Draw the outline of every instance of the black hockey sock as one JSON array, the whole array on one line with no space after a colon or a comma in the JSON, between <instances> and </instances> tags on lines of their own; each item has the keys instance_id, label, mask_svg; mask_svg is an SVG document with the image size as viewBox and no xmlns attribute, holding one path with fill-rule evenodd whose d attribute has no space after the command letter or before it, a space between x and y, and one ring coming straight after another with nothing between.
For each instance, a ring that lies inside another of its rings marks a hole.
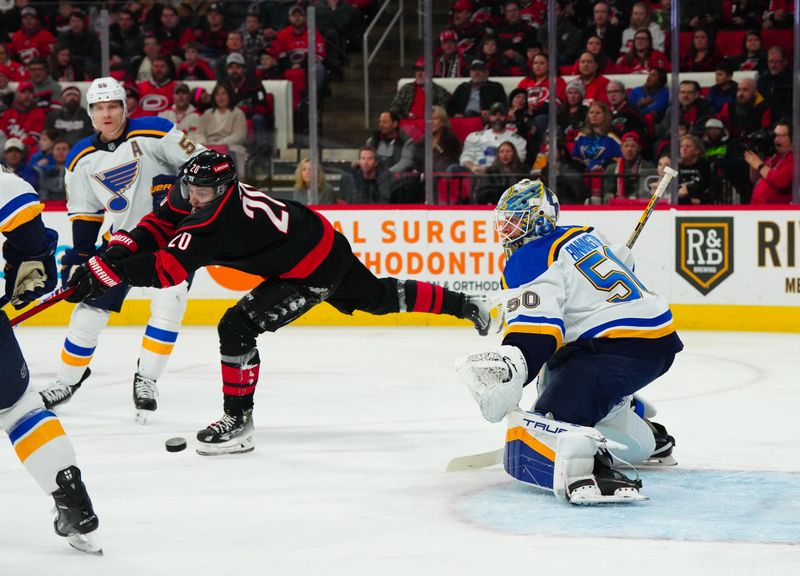
<instances>
[{"instance_id":1,"label":"black hockey sock","mask_svg":"<svg viewBox=\"0 0 800 576\"><path fill-rule=\"evenodd\" d=\"M253 349L250 353L237 358L223 357L221 364L223 384L224 404L225 411L229 413L239 413L253 407L253 398L258 380L260 365L260 360L257 349Z\"/></svg>"},{"instance_id":2,"label":"black hockey sock","mask_svg":"<svg viewBox=\"0 0 800 576\"><path fill-rule=\"evenodd\" d=\"M440 286L426 282L410 280L406 280L399 288L405 294L405 310L412 312L423 312L437 314L447 314L462 318L463 294L449 290Z\"/></svg>"}]
</instances>

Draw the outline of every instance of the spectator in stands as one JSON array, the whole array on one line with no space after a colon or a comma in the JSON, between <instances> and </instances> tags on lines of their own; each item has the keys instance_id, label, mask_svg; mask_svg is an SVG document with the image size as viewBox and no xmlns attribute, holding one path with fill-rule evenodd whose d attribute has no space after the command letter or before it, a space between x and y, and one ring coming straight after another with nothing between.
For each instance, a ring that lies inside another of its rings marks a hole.
<instances>
[{"instance_id":1,"label":"spectator in stands","mask_svg":"<svg viewBox=\"0 0 800 576\"><path fill-rule=\"evenodd\" d=\"M522 17L519 0L507 0L504 4L503 8L504 22L497 27L496 34L501 52L506 59L513 61L515 66L523 68L526 61L526 48L531 43L537 41L536 30L527 23Z\"/></svg>"},{"instance_id":2,"label":"spectator in stands","mask_svg":"<svg viewBox=\"0 0 800 576\"><path fill-rule=\"evenodd\" d=\"M6 45L0 42L0 70L3 70L12 82L19 82L28 79L28 71L23 65L16 61L9 58Z\"/></svg>"},{"instance_id":3,"label":"spectator in stands","mask_svg":"<svg viewBox=\"0 0 800 576\"><path fill-rule=\"evenodd\" d=\"M496 156L493 162L477 180L475 196L477 204L490 204L495 205L504 191L521 179L527 176L528 172L523 164L513 143L505 141L498 146Z\"/></svg>"},{"instance_id":4,"label":"spectator in stands","mask_svg":"<svg viewBox=\"0 0 800 576\"><path fill-rule=\"evenodd\" d=\"M764 29L781 28L788 28L792 26L793 22L793 3L788 0L770 0L769 4L764 16L762 25Z\"/></svg>"},{"instance_id":5,"label":"spectator in stands","mask_svg":"<svg viewBox=\"0 0 800 576\"><path fill-rule=\"evenodd\" d=\"M39 176L39 184L37 190L41 200L66 200L66 193L64 179L65 171L65 162L70 149L70 145L64 138L58 138L53 142L52 151L52 156L53 162L45 166L35 168Z\"/></svg>"},{"instance_id":6,"label":"spectator in stands","mask_svg":"<svg viewBox=\"0 0 800 576\"><path fill-rule=\"evenodd\" d=\"M255 71L256 77L260 80L278 80L285 79L283 71L280 68L277 61L271 53L267 50L260 55L258 64Z\"/></svg>"},{"instance_id":7,"label":"spectator in stands","mask_svg":"<svg viewBox=\"0 0 800 576\"><path fill-rule=\"evenodd\" d=\"M507 129L507 115L508 109L504 103L495 103L490 110L490 124L486 129L470 133L466 138L460 160L460 165L452 166L447 170L454 172L463 172L468 171L479 176L494 162L498 146L502 143L508 141L514 145L520 158L524 158L526 153L526 144L524 139L513 130Z\"/></svg>"},{"instance_id":8,"label":"spectator in stands","mask_svg":"<svg viewBox=\"0 0 800 576\"><path fill-rule=\"evenodd\" d=\"M612 114L612 124L611 128L614 133L621 138L623 134L633 131L644 136L647 132L647 127L643 116L639 110L628 101L625 86L621 81L610 81L607 86L606 90L608 102L608 107ZM646 144L646 141L639 140L640 146Z\"/></svg>"},{"instance_id":9,"label":"spectator in stands","mask_svg":"<svg viewBox=\"0 0 800 576\"><path fill-rule=\"evenodd\" d=\"M580 48L586 44L581 42L581 30L576 26L571 21L565 7L571 6L568 0L558 0L556 4L556 13L557 25L556 31L557 39L556 44L557 50L556 63L559 67L564 66L572 65L582 49ZM547 27L543 26L540 30L541 42L542 46L548 46Z\"/></svg>"},{"instance_id":10,"label":"spectator in stands","mask_svg":"<svg viewBox=\"0 0 800 576\"><path fill-rule=\"evenodd\" d=\"M432 130L433 168L434 172L445 172L450 165L458 163L462 148L462 144L451 128L447 111L441 106L433 105L431 116ZM417 172L424 173L425 169L425 140L423 135L415 144L414 159L414 167Z\"/></svg>"},{"instance_id":11,"label":"spectator in stands","mask_svg":"<svg viewBox=\"0 0 800 576\"><path fill-rule=\"evenodd\" d=\"M496 37L492 34L487 33L481 42L479 48L479 58L485 62L490 76L494 77L499 76L507 76L511 75L511 67L513 63L508 61L500 52L499 45Z\"/></svg>"},{"instance_id":12,"label":"spectator in stands","mask_svg":"<svg viewBox=\"0 0 800 576\"><path fill-rule=\"evenodd\" d=\"M584 128L588 106L584 105L585 88L580 79L574 79L566 86L565 95L565 106L560 109L557 119L558 126L565 136L565 145L571 148L579 133Z\"/></svg>"},{"instance_id":13,"label":"spectator in stands","mask_svg":"<svg viewBox=\"0 0 800 576\"><path fill-rule=\"evenodd\" d=\"M684 29L696 29L702 27L716 28L722 17L722 0L693 0L689 2L682 3L680 12L681 26Z\"/></svg>"},{"instance_id":14,"label":"spectator in stands","mask_svg":"<svg viewBox=\"0 0 800 576\"><path fill-rule=\"evenodd\" d=\"M583 167L571 157L564 140L556 139L557 152L555 165L556 169L557 194L561 204L581 204L588 203L589 193L582 173ZM544 143L533 167L534 172L539 173L543 182L548 186L549 170L549 144L546 137Z\"/></svg>"},{"instance_id":15,"label":"spectator in stands","mask_svg":"<svg viewBox=\"0 0 800 576\"><path fill-rule=\"evenodd\" d=\"M180 22L178 12L176 8L169 4L165 4L161 9L158 23L154 28L153 33L158 39L161 46L161 55L166 56L181 55L183 47L189 42L194 40L194 30L189 27L184 27Z\"/></svg>"},{"instance_id":16,"label":"spectator in stands","mask_svg":"<svg viewBox=\"0 0 800 576\"><path fill-rule=\"evenodd\" d=\"M647 198L651 195L647 185L647 178L656 174L656 168L651 162L641 157L641 153L643 148L640 134L633 131L623 133L621 140L621 154L619 158L607 166L606 171L607 177L603 184L603 203L608 203L609 199L614 198L626 199Z\"/></svg>"},{"instance_id":17,"label":"spectator in stands","mask_svg":"<svg viewBox=\"0 0 800 576\"><path fill-rule=\"evenodd\" d=\"M214 147L234 157L237 167L237 172L243 174L246 160L246 152L244 146L247 136L247 122L244 112L239 108L233 105L234 97L229 86L224 83L217 83L212 92L212 107L204 112L200 119L196 135L197 140L204 145Z\"/></svg>"},{"instance_id":18,"label":"spectator in stands","mask_svg":"<svg viewBox=\"0 0 800 576\"><path fill-rule=\"evenodd\" d=\"M257 13L251 12L246 15L242 28L240 28L244 44L244 53L246 60L257 63L261 55L271 44L271 40L268 40ZM319 21L319 12L318 14L318 23Z\"/></svg>"},{"instance_id":19,"label":"spectator in stands","mask_svg":"<svg viewBox=\"0 0 800 576\"><path fill-rule=\"evenodd\" d=\"M793 91L792 72L784 49L779 46L772 46L767 52L767 71L759 72L757 82L758 90L772 108L773 117L779 118L784 116L791 117L792 113Z\"/></svg>"},{"instance_id":20,"label":"spectator in stands","mask_svg":"<svg viewBox=\"0 0 800 576\"><path fill-rule=\"evenodd\" d=\"M56 45L51 55L50 63L51 77L58 82L80 82L88 79L86 72L82 65L76 60L72 58L71 51L68 46L60 46Z\"/></svg>"},{"instance_id":21,"label":"spectator in stands","mask_svg":"<svg viewBox=\"0 0 800 576\"><path fill-rule=\"evenodd\" d=\"M311 161L307 158L303 158L297 166L294 175L294 186L293 193L290 199L306 204L310 203L311 175ZM326 177L321 164L318 164L317 184L318 196L318 204L323 205L337 204L337 197L335 192L331 186L326 182Z\"/></svg>"},{"instance_id":22,"label":"spectator in stands","mask_svg":"<svg viewBox=\"0 0 800 576\"><path fill-rule=\"evenodd\" d=\"M25 145L19 138L11 137L5 141L2 165L6 171L10 171L28 182L34 189L38 189L38 173L29 165L25 161L27 154Z\"/></svg>"},{"instance_id":23,"label":"spectator in stands","mask_svg":"<svg viewBox=\"0 0 800 576\"><path fill-rule=\"evenodd\" d=\"M584 101L587 105L591 104L594 100L598 100L602 102L607 102L606 87L609 81L607 78L598 73L598 66L596 58L591 52L586 51L582 53L578 61L578 68L579 80L583 83L585 92Z\"/></svg>"},{"instance_id":24,"label":"spectator in stands","mask_svg":"<svg viewBox=\"0 0 800 576\"><path fill-rule=\"evenodd\" d=\"M517 87L525 90L527 97L528 113L534 116L541 114L547 114L547 106L550 99L549 72L549 57L547 53L542 52L533 57L531 64L530 73L520 81ZM566 94L566 84L561 76L556 76L556 102L558 106L564 102Z\"/></svg>"},{"instance_id":25,"label":"spectator in stands","mask_svg":"<svg viewBox=\"0 0 800 576\"><path fill-rule=\"evenodd\" d=\"M389 110L379 114L378 131L367 139L366 145L375 148L379 162L393 174L398 174L406 172L412 169L414 160L414 143L404 132L399 129L399 116Z\"/></svg>"},{"instance_id":26,"label":"spectator in stands","mask_svg":"<svg viewBox=\"0 0 800 576\"><path fill-rule=\"evenodd\" d=\"M585 45L586 40L591 36L597 36L602 40L605 51L613 62L618 58L622 41L622 34L618 26L610 22L610 11L609 4L602 0L594 4L593 11L593 24L584 30L582 36L582 44Z\"/></svg>"},{"instance_id":27,"label":"spectator in stands","mask_svg":"<svg viewBox=\"0 0 800 576\"><path fill-rule=\"evenodd\" d=\"M100 59L101 51L99 38L96 33L88 28L86 14L81 10L74 10L69 19L69 30L59 35L57 44L70 47L72 57L76 59L81 65L93 75L100 73Z\"/></svg>"},{"instance_id":28,"label":"spectator in stands","mask_svg":"<svg viewBox=\"0 0 800 576\"><path fill-rule=\"evenodd\" d=\"M122 8L117 13L116 23L112 24L109 29L111 59L110 64L112 71L119 70L126 70L134 58L139 58L144 48L144 37L131 11L126 8Z\"/></svg>"},{"instance_id":29,"label":"spectator in stands","mask_svg":"<svg viewBox=\"0 0 800 576\"><path fill-rule=\"evenodd\" d=\"M716 50L714 35L707 28L698 28L693 32L688 54L682 57L680 65L682 72L713 72L723 57Z\"/></svg>"},{"instance_id":30,"label":"spectator in stands","mask_svg":"<svg viewBox=\"0 0 800 576\"><path fill-rule=\"evenodd\" d=\"M228 32L225 49L225 58L220 57L217 61L216 72L216 77L221 80L225 79L227 75L227 57L233 54L241 55L245 63L246 71L249 75L254 72L256 62L248 60L244 53L244 40L240 31L237 30Z\"/></svg>"},{"instance_id":31,"label":"spectator in stands","mask_svg":"<svg viewBox=\"0 0 800 576\"><path fill-rule=\"evenodd\" d=\"M152 78L152 74L151 70L153 61L157 58L162 58L160 42L154 35L148 35L144 37L143 54L136 57L130 62L130 71L128 76L134 78L136 82L141 82ZM180 61L173 60L176 69L180 65Z\"/></svg>"},{"instance_id":32,"label":"spectator in stands","mask_svg":"<svg viewBox=\"0 0 800 576\"><path fill-rule=\"evenodd\" d=\"M28 64L30 81L34 86L34 92L36 105L41 108L47 113L51 110L56 109L61 106L61 85L50 76L47 61L43 58L33 58Z\"/></svg>"},{"instance_id":33,"label":"spectator in stands","mask_svg":"<svg viewBox=\"0 0 800 576\"><path fill-rule=\"evenodd\" d=\"M140 95L140 106L144 114L150 116L155 116L172 106L175 86L174 71L171 67L171 60L166 56L158 55L151 61L151 78L138 83L137 88Z\"/></svg>"},{"instance_id":34,"label":"spectator in stands","mask_svg":"<svg viewBox=\"0 0 800 576\"><path fill-rule=\"evenodd\" d=\"M206 24L206 16L208 7L208 3L202 0L179 0L173 3L176 5L181 23L186 27L194 30L198 30Z\"/></svg>"},{"instance_id":35,"label":"spectator in stands","mask_svg":"<svg viewBox=\"0 0 800 576\"><path fill-rule=\"evenodd\" d=\"M594 55L598 65L598 72L601 74L612 74L617 73L617 66L612 59L608 57L603 45L602 39L595 35L591 35L586 40L584 50L590 52ZM574 64L572 74L578 74L579 57Z\"/></svg>"},{"instance_id":36,"label":"spectator in stands","mask_svg":"<svg viewBox=\"0 0 800 576\"><path fill-rule=\"evenodd\" d=\"M768 0L732 0L730 3L730 20L729 25L738 29L760 29L762 26L762 18L767 7Z\"/></svg>"},{"instance_id":37,"label":"spectator in stands","mask_svg":"<svg viewBox=\"0 0 800 576\"><path fill-rule=\"evenodd\" d=\"M271 145L271 132L274 126L274 112L268 95L261 81L252 76L247 76L244 59L241 54L232 54L227 57L227 85L232 96L232 105L242 110L247 120L251 122L253 127L253 136L250 146L252 152L258 159L265 159Z\"/></svg>"},{"instance_id":38,"label":"spectator in stands","mask_svg":"<svg viewBox=\"0 0 800 576\"><path fill-rule=\"evenodd\" d=\"M700 96L700 86L696 81L690 80L685 80L680 82L678 100L680 119L687 122L691 133L702 133L705 124L705 120L714 115L713 107L708 101ZM661 137L665 137L669 132L671 128L671 115L675 105L670 104L662 120L657 129L657 134Z\"/></svg>"},{"instance_id":39,"label":"spectator in stands","mask_svg":"<svg viewBox=\"0 0 800 576\"><path fill-rule=\"evenodd\" d=\"M46 128L41 132L38 144L39 149L31 155L28 164L35 169L42 169L52 165L55 162L52 154L54 142L62 136L61 131L51 128Z\"/></svg>"},{"instance_id":40,"label":"spectator in stands","mask_svg":"<svg viewBox=\"0 0 800 576\"><path fill-rule=\"evenodd\" d=\"M728 151L727 143L729 139L729 134L722 121L716 118L711 118L706 121L702 140L705 150L706 157L713 161L726 156Z\"/></svg>"},{"instance_id":41,"label":"spectator in stands","mask_svg":"<svg viewBox=\"0 0 800 576\"><path fill-rule=\"evenodd\" d=\"M328 56L328 60L336 75L341 78L343 73L342 66L346 59L348 41L353 42L361 36L361 25L363 18L358 10L346 1L338 0L324 0L317 3L316 22L318 28L325 39Z\"/></svg>"},{"instance_id":42,"label":"spectator in stands","mask_svg":"<svg viewBox=\"0 0 800 576\"><path fill-rule=\"evenodd\" d=\"M744 157L751 169L750 176L754 185L751 202L753 204L764 204L789 203L792 199L793 162L792 135L791 121L781 120L775 124L773 141L775 148L775 154L764 160L751 150L746 151Z\"/></svg>"},{"instance_id":43,"label":"spectator in stands","mask_svg":"<svg viewBox=\"0 0 800 576\"><path fill-rule=\"evenodd\" d=\"M278 55L282 68L308 69L308 54L309 50L307 24L305 11L301 6L295 5L290 8L289 13L290 25L278 32L274 46L274 52ZM317 61L313 64L319 91L323 89L326 77L326 71L322 62L326 55L325 41L319 30L315 32Z\"/></svg>"},{"instance_id":44,"label":"spectator in stands","mask_svg":"<svg viewBox=\"0 0 800 576\"><path fill-rule=\"evenodd\" d=\"M375 149L369 146L360 148L358 161L351 174L343 174L340 183L340 195L348 204L388 204L391 200L392 175L378 161Z\"/></svg>"},{"instance_id":45,"label":"spectator in stands","mask_svg":"<svg viewBox=\"0 0 800 576\"><path fill-rule=\"evenodd\" d=\"M457 48L457 36L455 32L451 30L445 30L440 35L440 47L434 61L434 77L439 78L446 78L461 77L465 75L466 66Z\"/></svg>"},{"instance_id":46,"label":"spectator in stands","mask_svg":"<svg viewBox=\"0 0 800 576\"><path fill-rule=\"evenodd\" d=\"M425 102L425 92L424 88L425 74L425 63L422 57L415 61L413 68L415 78L413 82L405 84L400 87L390 106L390 111L400 118L424 118ZM432 86L433 105L446 107L450 95L446 90L434 82Z\"/></svg>"},{"instance_id":47,"label":"spectator in stands","mask_svg":"<svg viewBox=\"0 0 800 576\"><path fill-rule=\"evenodd\" d=\"M705 156L702 141L697 136L689 134L684 136L680 140L679 182L678 193L678 204L711 204L716 203L711 193L711 171L710 162Z\"/></svg>"},{"instance_id":48,"label":"spectator in stands","mask_svg":"<svg viewBox=\"0 0 800 576\"><path fill-rule=\"evenodd\" d=\"M745 34L743 41L743 46L741 54L730 58L730 62L734 70L739 70L746 71L753 70L760 71L765 69L767 65L767 60L766 55L763 49L761 36L759 30L748 30Z\"/></svg>"},{"instance_id":49,"label":"spectator in stands","mask_svg":"<svg viewBox=\"0 0 800 576\"><path fill-rule=\"evenodd\" d=\"M667 151L659 156L656 166L656 174L646 178L646 183L649 194L651 197L655 192L659 182L665 173L665 167L671 167L672 165L669 151Z\"/></svg>"},{"instance_id":50,"label":"spectator in stands","mask_svg":"<svg viewBox=\"0 0 800 576\"><path fill-rule=\"evenodd\" d=\"M715 71L715 83L709 90L707 98L714 108L715 112L720 112L726 104L733 103L736 99L738 84L733 79L734 68L728 60L721 60L718 64Z\"/></svg>"},{"instance_id":51,"label":"spectator in stands","mask_svg":"<svg viewBox=\"0 0 800 576\"><path fill-rule=\"evenodd\" d=\"M5 134L7 138L20 140L27 150L36 151L39 135L45 127L46 109L36 106L33 84L27 80L18 84L14 99L11 106L0 115L0 128Z\"/></svg>"},{"instance_id":52,"label":"spectator in stands","mask_svg":"<svg viewBox=\"0 0 800 576\"><path fill-rule=\"evenodd\" d=\"M575 141L572 153L573 158L582 165L586 175L603 174L607 167L618 159L621 154L621 150L619 137L611 131L612 114L607 105L603 102L595 100L589 106L586 118L586 122ZM588 176L592 204L598 204L602 202L603 177Z\"/></svg>"},{"instance_id":53,"label":"spectator in stands","mask_svg":"<svg viewBox=\"0 0 800 576\"><path fill-rule=\"evenodd\" d=\"M11 72L7 67L0 66L0 114L10 107L13 101L15 95L15 91L9 84L10 80L9 76Z\"/></svg>"},{"instance_id":54,"label":"spectator in stands","mask_svg":"<svg viewBox=\"0 0 800 576\"><path fill-rule=\"evenodd\" d=\"M669 71L671 66L665 54L653 48L652 43L652 38L648 29L641 29L636 32L633 38L633 45L631 49L628 53L621 56L617 62L618 72L624 74L647 74L651 69L660 68Z\"/></svg>"},{"instance_id":55,"label":"spectator in stands","mask_svg":"<svg viewBox=\"0 0 800 576\"><path fill-rule=\"evenodd\" d=\"M191 41L184 46L185 61L178 67L177 75L177 79L185 81L196 80L214 80L216 76L215 72L204 58L200 57L200 53L202 46L197 42Z\"/></svg>"},{"instance_id":56,"label":"spectator in stands","mask_svg":"<svg viewBox=\"0 0 800 576\"><path fill-rule=\"evenodd\" d=\"M70 147L75 145L81 139L94 133L91 120L86 109L80 104L81 92L76 86L65 86L61 92L62 108L51 111L47 116L45 124L46 128L59 131Z\"/></svg>"},{"instance_id":57,"label":"spectator in stands","mask_svg":"<svg viewBox=\"0 0 800 576\"><path fill-rule=\"evenodd\" d=\"M652 114L655 123L659 122L668 106L669 102L669 91L666 86L667 80L667 72L662 68L657 68L649 71L645 83L641 86L634 88L629 95L628 99L633 105L637 106L644 115Z\"/></svg>"},{"instance_id":58,"label":"spectator in stands","mask_svg":"<svg viewBox=\"0 0 800 576\"><path fill-rule=\"evenodd\" d=\"M125 84L125 101L128 106L128 111L127 118L140 118L148 115L139 106L139 90L135 84Z\"/></svg>"},{"instance_id":59,"label":"spectator in stands","mask_svg":"<svg viewBox=\"0 0 800 576\"><path fill-rule=\"evenodd\" d=\"M743 78L738 85L734 102L725 104L718 117L725 123L733 138L736 139L767 127L771 124L772 111L763 97L758 91L755 80L751 78Z\"/></svg>"},{"instance_id":60,"label":"spectator in stands","mask_svg":"<svg viewBox=\"0 0 800 576\"><path fill-rule=\"evenodd\" d=\"M473 6L471 0L456 0L452 6L452 15L450 27L457 35L457 44L459 52L467 58L472 59L479 56L478 50L482 39L486 32L483 25L473 21L472 16Z\"/></svg>"},{"instance_id":61,"label":"spectator in stands","mask_svg":"<svg viewBox=\"0 0 800 576\"><path fill-rule=\"evenodd\" d=\"M470 80L459 85L453 93L449 101L447 109L451 117L472 117L479 116L488 121L489 110L495 102L506 102L506 95L502 84L488 80L488 71L483 60L475 59L470 64L469 72Z\"/></svg>"},{"instance_id":62,"label":"spectator in stands","mask_svg":"<svg viewBox=\"0 0 800 576\"><path fill-rule=\"evenodd\" d=\"M208 5L205 16L205 21L199 33L195 33L195 38L203 47L203 56L213 61L220 57L224 54L228 31L225 25L223 7L221 3L213 3Z\"/></svg>"},{"instance_id":63,"label":"spectator in stands","mask_svg":"<svg viewBox=\"0 0 800 576\"><path fill-rule=\"evenodd\" d=\"M657 23L651 21L650 16L650 10L647 2L638 2L632 7L629 25L622 33L620 53L627 53L634 48L634 38L637 31L644 30L650 31L651 45L653 49L663 53L665 49L665 35Z\"/></svg>"},{"instance_id":64,"label":"spectator in stands","mask_svg":"<svg viewBox=\"0 0 800 576\"><path fill-rule=\"evenodd\" d=\"M176 82L174 85L174 104L169 108L159 113L158 116L165 118L169 120L190 137L194 137L199 127L200 119L200 114L195 107L190 102L191 97L188 85L182 82Z\"/></svg>"},{"instance_id":65,"label":"spectator in stands","mask_svg":"<svg viewBox=\"0 0 800 576\"><path fill-rule=\"evenodd\" d=\"M10 44L11 48L21 62L25 64L35 58L48 58L55 40L51 33L43 28L35 8L28 6L21 9L21 27L12 35Z\"/></svg>"}]
</instances>

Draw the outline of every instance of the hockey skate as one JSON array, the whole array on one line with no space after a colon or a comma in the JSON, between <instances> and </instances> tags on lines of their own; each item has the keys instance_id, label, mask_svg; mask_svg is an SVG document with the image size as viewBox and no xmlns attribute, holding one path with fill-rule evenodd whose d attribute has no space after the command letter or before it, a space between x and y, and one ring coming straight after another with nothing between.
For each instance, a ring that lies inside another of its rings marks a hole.
<instances>
[{"instance_id":1,"label":"hockey skate","mask_svg":"<svg viewBox=\"0 0 800 576\"><path fill-rule=\"evenodd\" d=\"M133 399L136 411L135 420L141 424L145 424L148 418L157 408L157 401L158 391L156 381L152 379L144 377L137 372L134 377L133 386Z\"/></svg>"},{"instance_id":2,"label":"hockey skate","mask_svg":"<svg viewBox=\"0 0 800 576\"><path fill-rule=\"evenodd\" d=\"M92 504L82 480L79 468L71 466L57 473L56 482L60 488L52 494L55 501L56 517L54 521L54 529L58 535L66 538L70 546L80 551L95 555L102 555L102 549L97 533L99 521L93 509Z\"/></svg>"},{"instance_id":3,"label":"hockey skate","mask_svg":"<svg viewBox=\"0 0 800 576\"><path fill-rule=\"evenodd\" d=\"M82 383L90 376L91 370L87 367L84 373L78 382L72 385L67 384L63 384L57 381L50 384L39 392L45 406L48 410L65 403L69 401L77 390L81 387Z\"/></svg>"},{"instance_id":4,"label":"hockey skate","mask_svg":"<svg viewBox=\"0 0 800 576\"><path fill-rule=\"evenodd\" d=\"M644 466L673 466L677 465L677 461L672 455L673 448L676 444L674 437L666 432L666 428L661 424L644 419L653 431L656 443L656 446L652 456L640 464Z\"/></svg>"},{"instance_id":5,"label":"hockey skate","mask_svg":"<svg viewBox=\"0 0 800 576\"><path fill-rule=\"evenodd\" d=\"M594 456L594 462L593 476L580 479L570 484L567 489L567 498L570 503L576 505L589 505L613 503L629 503L649 500L646 496L640 494L639 490L642 486L641 479L631 480L619 471L612 468L610 456L606 450L602 450Z\"/></svg>"},{"instance_id":6,"label":"hockey skate","mask_svg":"<svg viewBox=\"0 0 800 576\"><path fill-rule=\"evenodd\" d=\"M487 298L481 295L465 295L462 307L462 317L471 321L481 336L487 336L492 327L493 319L491 313L491 306Z\"/></svg>"},{"instance_id":7,"label":"hockey skate","mask_svg":"<svg viewBox=\"0 0 800 576\"><path fill-rule=\"evenodd\" d=\"M197 454L210 456L214 455L248 453L254 450L254 429L252 413L252 408L237 414L226 411L222 418L197 433L197 439L200 444L196 450Z\"/></svg>"}]
</instances>

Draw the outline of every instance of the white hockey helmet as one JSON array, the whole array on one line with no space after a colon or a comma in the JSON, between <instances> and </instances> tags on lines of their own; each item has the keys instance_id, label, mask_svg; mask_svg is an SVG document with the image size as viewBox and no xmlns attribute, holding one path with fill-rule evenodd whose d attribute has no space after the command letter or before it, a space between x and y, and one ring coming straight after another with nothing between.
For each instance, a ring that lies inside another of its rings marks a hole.
<instances>
[{"instance_id":1,"label":"white hockey helmet","mask_svg":"<svg viewBox=\"0 0 800 576\"><path fill-rule=\"evenodd\" d=\"M91 118L91 109L93 104L101 102L105 102L120 101L123 108L123 116L127 117L127 99L125 90L121 84L115 79L111 77L104 77L93 80L86 93L86 98ZM93 118L92 122L94 126Z\"/></svg>"},{"instance_id":2,"label":"white hockey helmet","mask_svg":"<svg viewBox=\"0 0 800 576\"><path fill-rule=\"evenodd\" d=\"M529 241L545 236L555 231L557 224L560 208L557 197L539 180L531 180L525 179L508 188L501 197L494 212L495 220L495 228L499 235L507 256L511 255L514 251Z\"/></svg>"}]
</instances>

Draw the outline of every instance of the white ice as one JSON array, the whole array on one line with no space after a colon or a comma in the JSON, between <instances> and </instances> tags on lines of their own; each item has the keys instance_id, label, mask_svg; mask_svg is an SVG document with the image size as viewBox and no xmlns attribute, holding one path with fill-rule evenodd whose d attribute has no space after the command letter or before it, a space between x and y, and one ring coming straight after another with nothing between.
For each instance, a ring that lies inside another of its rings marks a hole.
<instances>
[{"instance_id":1,"label":"white ice","mask_svg":"<svg viewBox=\"0 0 800 576\"><path fill-rule=\"evenodd\" d=\"M515 483L499 466L481 471L444 472L450 458L500 447L505 426L486 424L452 368L454 358L488 344L467 328L288 328L260 338L261 378L256 398L256 451L246 455L203 458L193 452L194 432L222 415L216 332L212 327L183 328L167 373L160 381L159 410L144 427L134 422L130 386L142 329L110 328L103 335L92 364L93 376L59 413L73 441L99 518L105 555L97 559L72 550L52 532L50 501L27 475L9 447L0 452L0 488L3 516L0 525L0 576L313 575L484 575L509 573L573 575L664 574L675 575L771 575L800 573L800 539L797 528L771 517L778 508L800 523L800 496L791 488L799 485L800 393L797 375L800 334L683 332L686 348L667 375L647 388L644 395L660 409L658 418L676 438L680 473L665 471L650 476L650 503L627 508L583 509L557 504L552 497ZM23 328L16 330L37 386L53 378L65 329ZM716 498L720 521L733 523L724 534L759 522L765 527L761 536L745 540L676 530L674 536L637 532L669 513L687 531L701 525L704 499ZM750 481L739 486L734 475L702 488L709 470L749 472ZM163 442L173 436L186 436L191 446L181 453L166 453ZM685 484L676 492L665 489L673 478ZM779 480L759 486L760 475ZM607 528L586 533L581 527Z\"/></svg>"}]
</instances>

